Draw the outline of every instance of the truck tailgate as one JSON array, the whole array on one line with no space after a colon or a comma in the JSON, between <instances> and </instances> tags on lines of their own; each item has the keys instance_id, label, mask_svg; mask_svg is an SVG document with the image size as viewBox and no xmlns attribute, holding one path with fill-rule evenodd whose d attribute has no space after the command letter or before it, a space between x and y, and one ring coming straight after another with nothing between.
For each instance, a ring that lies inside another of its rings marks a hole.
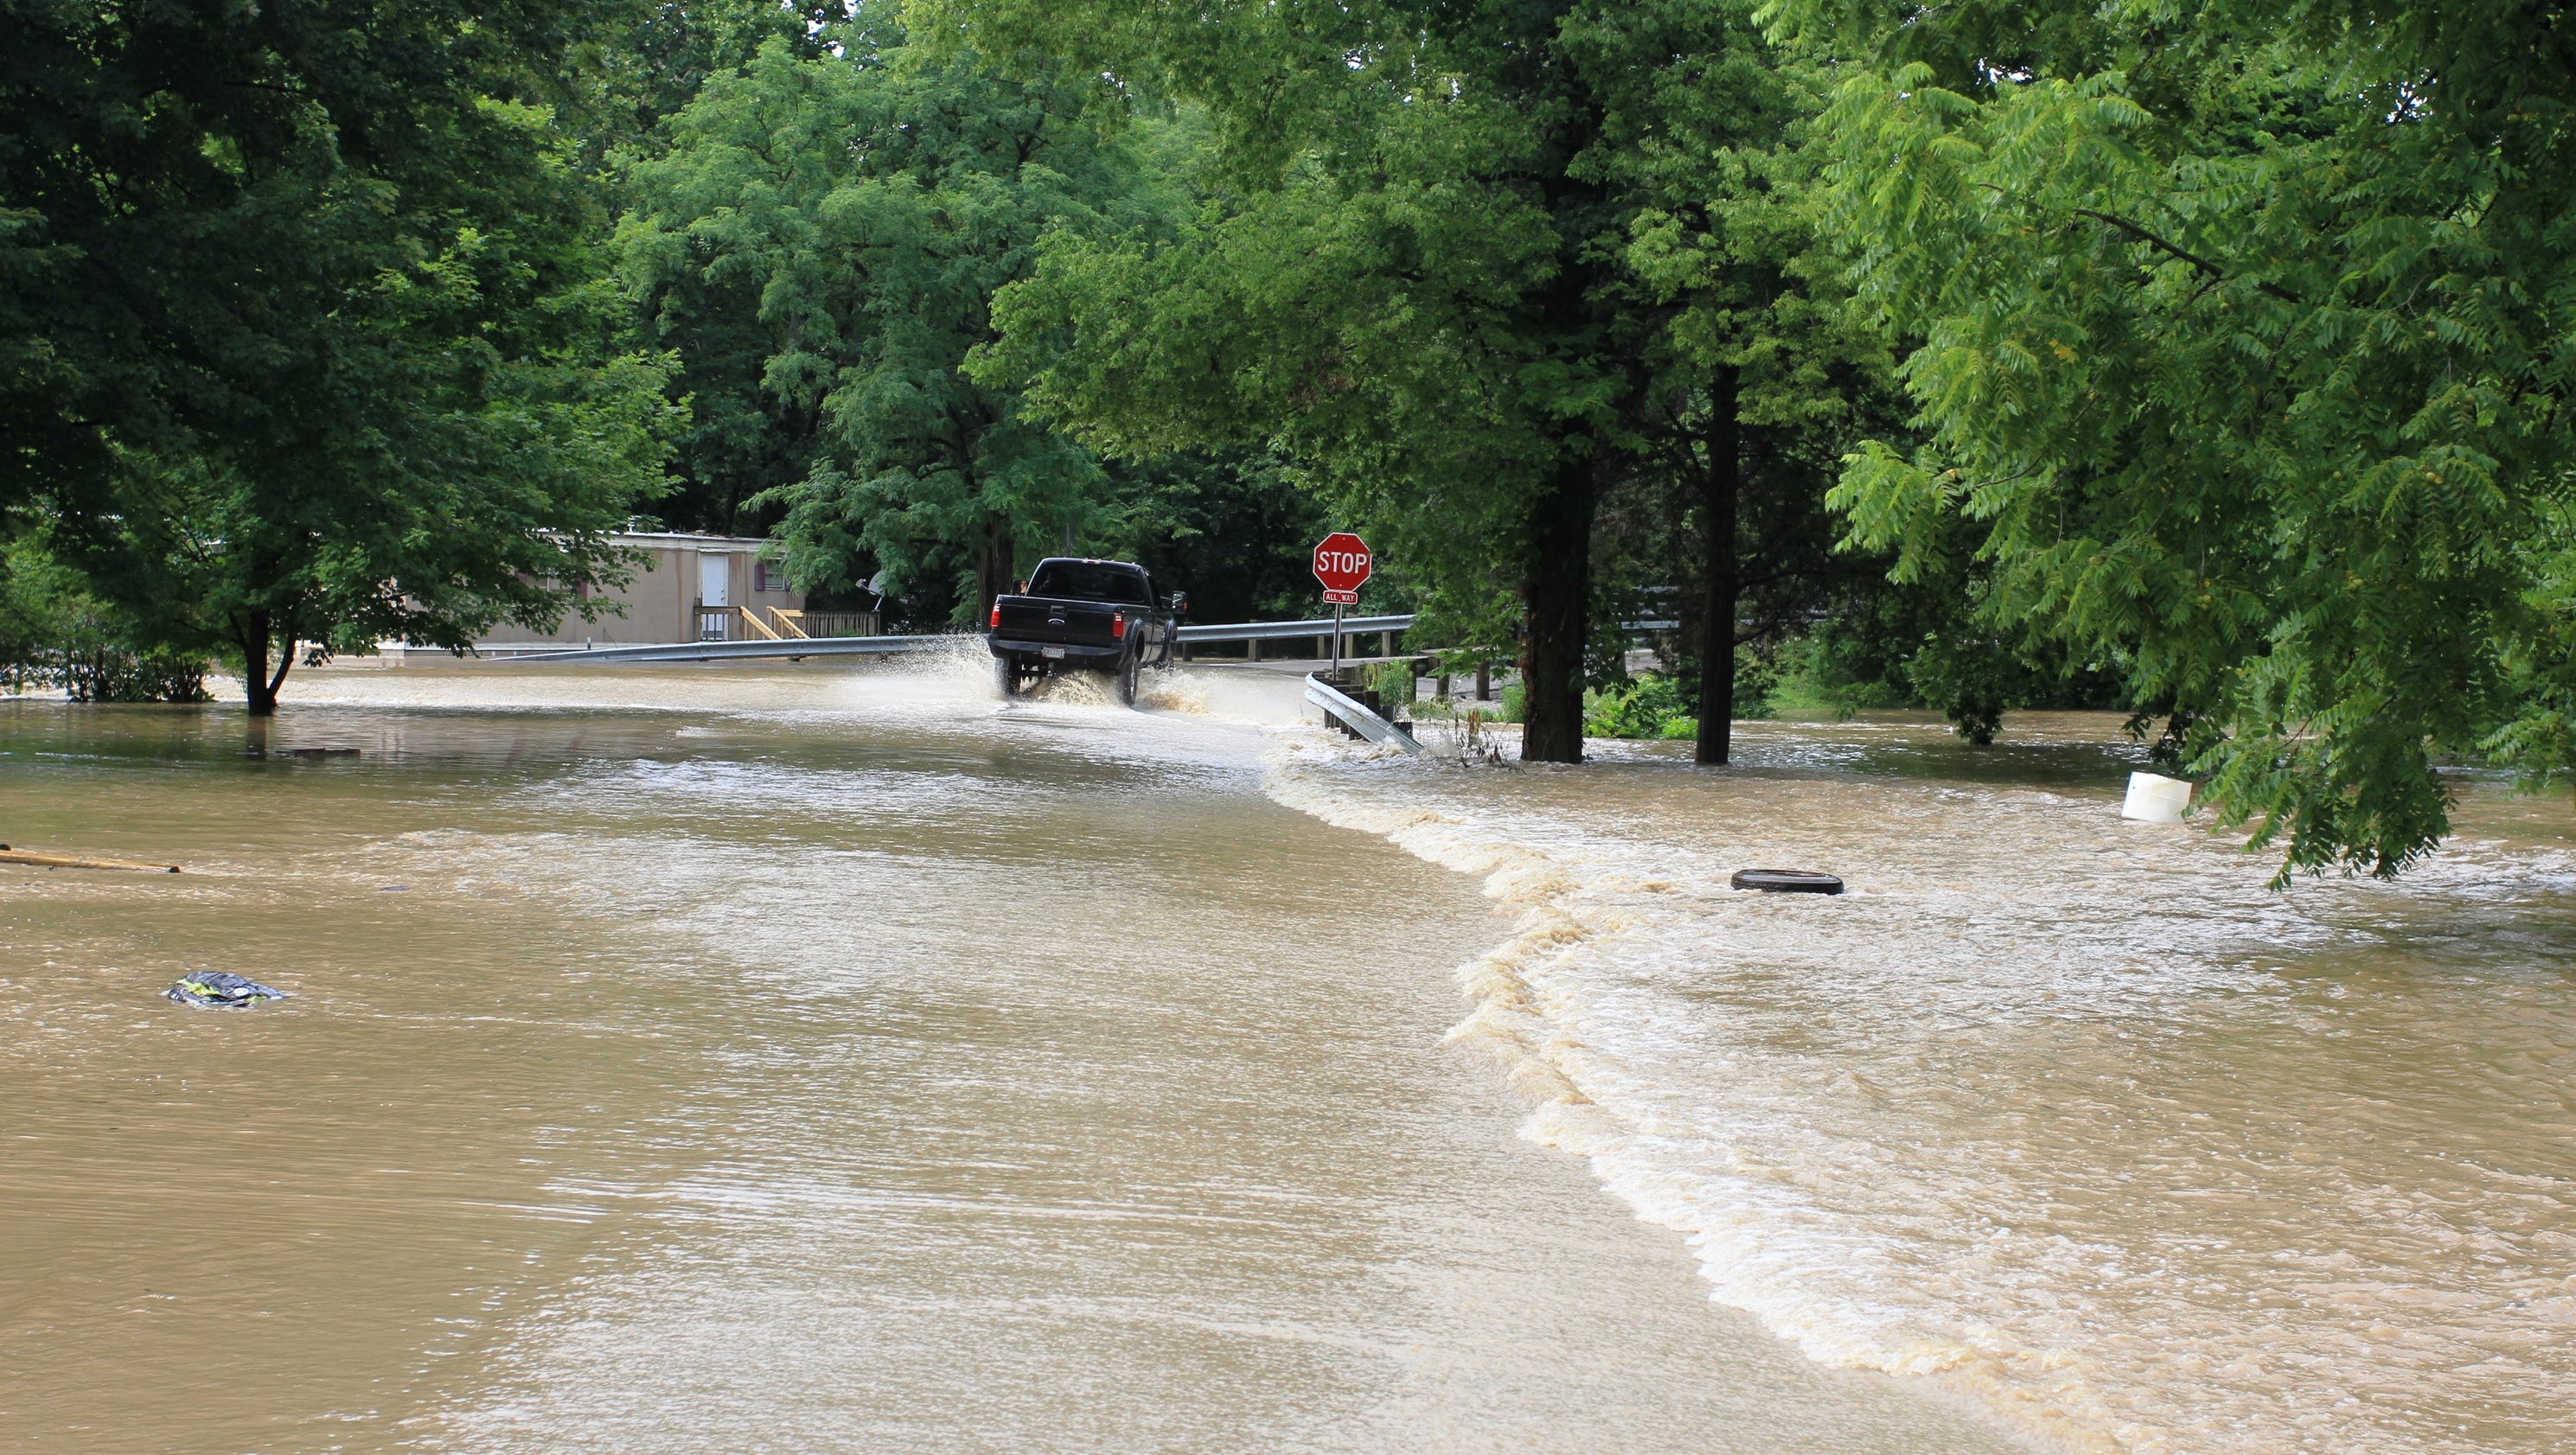
<instances>
[{"instance_id":1,"label":"truck tailgate","mask_svg":"<svg viewBox=\"0 0 2576 1455\"><path fill-rule=\"evenodd\" d=\"M1138 609L1093 602L1005 596L998 599L999 619L991 635L1012 640L1106 646L1118 640L1113 634L1113 614L1125 610L1132 619Z\"/></svg>"}]
</instances>

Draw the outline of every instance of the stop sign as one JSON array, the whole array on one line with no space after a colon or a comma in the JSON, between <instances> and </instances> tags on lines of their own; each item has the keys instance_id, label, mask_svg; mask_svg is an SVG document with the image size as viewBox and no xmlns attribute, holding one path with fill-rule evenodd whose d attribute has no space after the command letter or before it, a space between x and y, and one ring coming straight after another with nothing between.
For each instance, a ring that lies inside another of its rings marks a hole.
<instances>
[{"instance_id":1,"label":"stop sign","mask_svg":"<svg viewBox=\"0 0 2576 1455\"><path fill-rule=\"evenodd\" d=\"M1312 564L1314 574L1324 587L1327 601L1348 604L1355 602L1357 590L1373 575L1372 555L1367 545L1356 534L1335 531L1314 548Z\"/></svg>"}]
</instances>

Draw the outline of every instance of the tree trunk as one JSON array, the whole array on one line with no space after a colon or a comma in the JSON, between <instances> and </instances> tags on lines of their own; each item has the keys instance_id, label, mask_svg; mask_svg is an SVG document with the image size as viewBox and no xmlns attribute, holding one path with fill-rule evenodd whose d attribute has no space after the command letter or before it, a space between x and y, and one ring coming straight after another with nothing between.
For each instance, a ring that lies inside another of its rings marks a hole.
<instances>
[{"instance_id":1,"label":"tree trunk","mask_svg":"<svg viewBox=\"0 0 2576 1455\"><path fill-rule=\"evenodd\" d=\"M1734 697L1735 628L1740 575L1737 551L1740 479L1740 445L1738 417L1738 375L1734 367L1719 368L1711 384L1711 418L1705 442L1710 456L1703 478L1699 513L1704 546L1705 604L1702 611L1699 711L1694 760L1701 764L1722 766L1729 761Z\"/></svg>"},{"instance_id":2,"label":"tree trunk","mask_svg":"<svg viewBox=\"0 0 2576 1455\"><path fill-rule=\"evenodd\" d=\"M988 617L996 598L1009 589L1014 561L1013 534L1009 517L1001 512L987 512L976 553L976 574L979 597L976 620L979 625Z\"/></svg>"},{"instance_id":3,"label":"tree trunk","mask_svg":"<svg viewBox=\"0 0 2576 1455\"><path fill-rule=\"evenodd\" d=\"M1591 458L1572 455L1560 465L1554 485L1536 502L1525 585L1526 635L1520 659L1524 698L1523 761L1582 762L1584 663L1589 613L1589 559L1597 499Z\"/></svg>"},{"instance_id":4,"label":"tree trunk","mask_svg":"<svg viewBox=\"0 0 2576 1455\"><path fill-rule=\"evenodd\" d=\"M248 615L239 641L244 653L245 664L244 681L250 717L265 718L275 714L280 689L293 664L295 643L287 640L272 673L269 666L273 621L266 611L254 611Z\"/></svg>"}]
</instances>

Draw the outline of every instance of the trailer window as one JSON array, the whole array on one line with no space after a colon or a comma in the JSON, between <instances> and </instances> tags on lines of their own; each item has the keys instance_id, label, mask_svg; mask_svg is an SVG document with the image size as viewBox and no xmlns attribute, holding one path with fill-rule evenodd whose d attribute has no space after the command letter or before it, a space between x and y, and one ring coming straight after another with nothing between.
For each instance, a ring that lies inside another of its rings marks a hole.
<instances>
[{"instance_id":1,"label":"trailer window","mask_svg":"<svg viewBox=\"0 0 2576 1455\"><path fill-rule=\"evenodd\" d=\"M1042 563L1031 579L1027 594L1034 596L1148 606L1152 604L1144 577L1137 571L1108 564L1058 560Z\"/></svg>"}]
</instances>

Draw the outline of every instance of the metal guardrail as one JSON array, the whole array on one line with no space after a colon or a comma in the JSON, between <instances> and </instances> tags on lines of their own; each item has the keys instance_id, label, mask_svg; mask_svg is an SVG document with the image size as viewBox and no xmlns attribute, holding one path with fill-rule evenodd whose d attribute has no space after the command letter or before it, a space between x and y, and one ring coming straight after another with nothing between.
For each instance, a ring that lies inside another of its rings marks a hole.
<instances>
[{"instance_id":1,"label":"metal guardrail","mask_svg":"<svg viewBox=\"0 0 2576 1455\"><path fill-rule=\"evenodd\" d=\"M773 659L799 660L813 656L884 655L920 650L961 639L958 634L928 635L700 642L581 648L515 653L503 660L535 664L586 664Z\"/></svg>"},{"instance_id":2,"label":"metal guardrail","mask_svg":"<svg viewBox=\"0 0 2576 1455\"><path fill-rule=\"evenodd\" d=\"M807 639L710 641L594 647L554 647L518 643L487 651L514 661L563 664L625 662L741 660L844 655L880 655L918 650L972 634L943 634L855 637L815 637ZM1176 639L1184 644L1330 637L1335 623L1328 619L1180 627ZM1345 636L1409 630L1415 616L1349 617L1342 625Z\"/></svg>"},{"instance_id":3,"label":"metal guardrail","mask_svg":"<svg viewBox=\"0 0 2576 1455\"><path fill-rule=\"evenodd\" d=\"M1336 624L1329 618L1309 620L1179 627L1176 640L1186 644L1209 642L1266 640L1332 636ZM1340 624L1345 636L1409 630L1417 619L1412 615L1369 617L1349 617Z\"/></svg>"},{"instance_id":4,"label":"metal guardrail","mask_svg":"<svg viewBox=\"0 0 2576 1455\"><path fill-rule=\"evenodd\" d=\"M710 641L583 648L541 643L496 644L478 648L478 655L505 660L570 662L696 661L846 655L879 655L920 649L974 634L950 633L900 636L813 637L809 639ZM1322 619L1179 627L1175 640L1182 645L1331 637L1335 623ZM1418 618L1412 615L1345 618L1342 634L1353 637L1410 630ZM1670 630L1677 622L1648 619L1623 623L1631 631Z\"/></svg>"},{"instance_id":5,"label":"metal guardrail","mask_svg":"<svg viewBox=\"0 0 2576 1455\"><path fill-rule=\"evenodd\" d=\"M1305 677L1305 699L1323 708L1373 744L1394 744L1410 754L1421 754L1428 751L1409 734L1357 701L1310 674Z\"/></svg>"},{"instance_id":6,"label":"metal guardrail","mask_svg":"<svg viewBox=\"0 0 2576 1455\"><path fill-rule=\"evenodd\" d=\"M572 663L582 662L699 661L846 655L879 655L918 650L968 634L834 637L818 636L805 639L710 641L583 648L539 643L508 643L478 648L478 654L502 660ZM1335 625L1330 618L1179 627L1175 640L1182 645L1331 637ZM1341 624L1342 635L1352 636L1409 631L1418 618L1410 614L1346 618ZM1651 618L1623 623L1631 631L1671 630L1679 623ZM854 618L874 613L850 613Z\"/></svg>"}]
</instances>

